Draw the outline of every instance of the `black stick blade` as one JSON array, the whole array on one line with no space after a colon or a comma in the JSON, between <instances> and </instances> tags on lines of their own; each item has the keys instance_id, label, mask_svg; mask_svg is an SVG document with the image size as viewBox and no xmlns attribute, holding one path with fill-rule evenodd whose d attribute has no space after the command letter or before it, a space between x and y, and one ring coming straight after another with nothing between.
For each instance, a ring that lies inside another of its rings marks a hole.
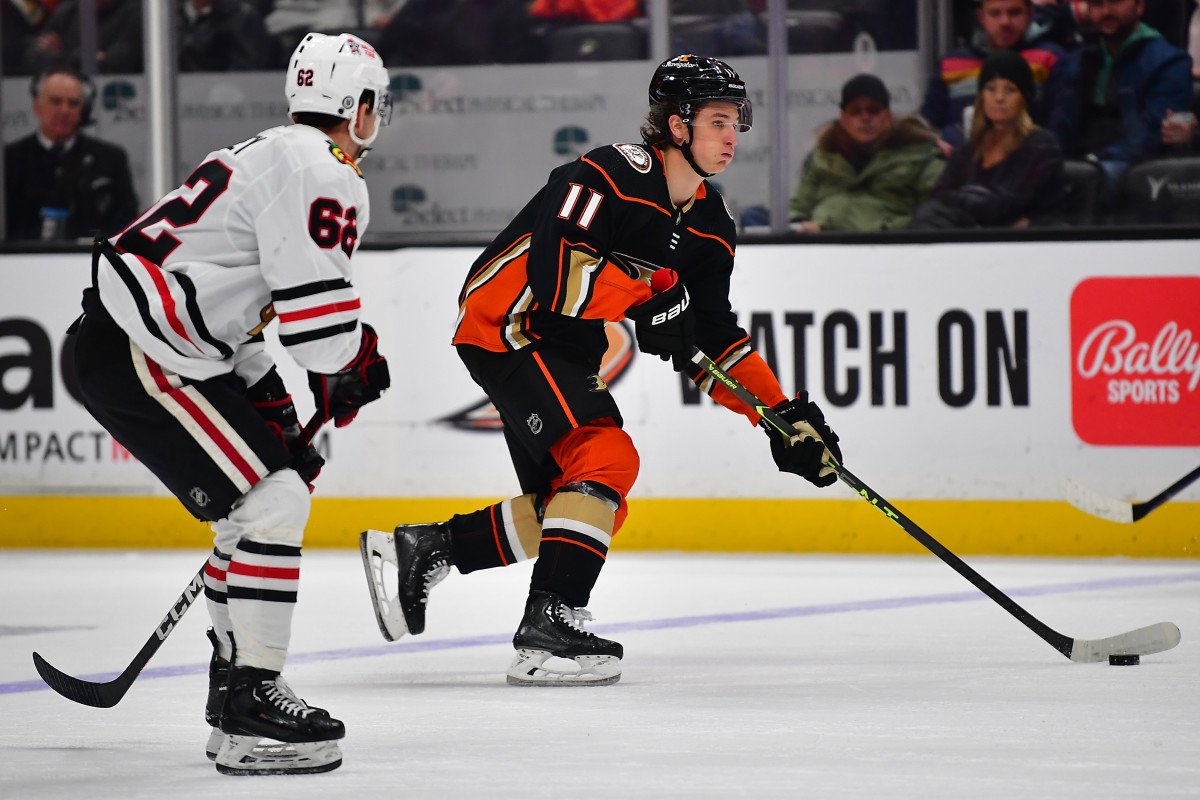
<instances>
[{"instance_id":1,"label":"black stick blade","mask_svg":"<svg viewBox=\"0 0 1200 800\"><path fill-rule=\"evenodd\" d=\"M124 673L108 683L96 683L82 680L66 674L53 666L36 652L31 655L37 672L49 687L64 697L77 703L98 708L110 708L116 705L123 697L132 683Z\"/></svg>"}]
</instances>

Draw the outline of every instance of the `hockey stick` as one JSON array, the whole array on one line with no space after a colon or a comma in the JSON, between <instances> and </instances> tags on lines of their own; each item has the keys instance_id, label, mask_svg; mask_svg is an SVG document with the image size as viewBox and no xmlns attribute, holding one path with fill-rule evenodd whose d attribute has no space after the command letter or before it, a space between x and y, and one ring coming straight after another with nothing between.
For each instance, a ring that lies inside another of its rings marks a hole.
<instances>
[{"instance_id":1,"label":"hockey stick","mask_svg":"<svg viewBox=\"0 0 1200 800\"><path fill-rule=\"evenodd\" d=\"M1177 626L1169 622L1163 622L1107 638L1094 640L1074 639L1054 630L1042 622L983 577L845 468L831 459L826 465L834 470L842 482L881 511L886 516L967 580L1062 654L1073 661L1083 663L1106 661L1110 655L1147 655L1171 649L1179 643L1181 636ZM776 412L714 363L695 347L690 360L707 373L760 415L759 425L773 435L777 433L789 439L796 435L796 429Z\"/></svg>"},{"instance_id":2,"label":"hockey stick","mask_svg":"<svg viewBox=\"0 0 1200 800\"><path fill-rule=\"evenodd\" d=\"M173 604L166 615L135 657L120 675L108 682L92 682L68 675L52 665L35 651L32 656L36 670L46 684L65 698L84 705L100 708L111 708L120 701L196 599L204 593L204 576L208 563L207 555L203 565ZM319 413L312 417L302 430L300 441L305 445L309 444L325 420Z\"/></svg>"},{"instance_id":3,"label":"hockey stick","mask_svg":"<svg viewBox=\"0 0 1200 800\"><path fill-rule=\"evenodd\" d=\"M1091 515L1119 523L1132 523L1141 519L1200 478L1200 466L1199 466L1148 501L1136 503L1114 499L1100 494L1067 477L1063 477L1060 482L1060 490L1067 501L1077 508Z\"/></svg>"}]
</instances>

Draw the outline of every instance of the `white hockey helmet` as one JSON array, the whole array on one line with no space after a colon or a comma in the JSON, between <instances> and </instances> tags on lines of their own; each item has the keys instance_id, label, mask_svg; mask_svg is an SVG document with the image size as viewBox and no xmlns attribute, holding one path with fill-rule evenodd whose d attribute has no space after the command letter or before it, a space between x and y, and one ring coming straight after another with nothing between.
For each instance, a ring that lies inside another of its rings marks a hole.
<instances>
[{"instance_id":1,"label":"white hockey helmet","mask_svg":"<svg viewBox=\"0 0 1200 800\"><path fill-rule=\"evenodd\" d=\"M334 36L308 32L291 56L285 82L289 114L312 112L351 120L350 137L364 149L369 147L382 126L389 124L391 117L391 95L389 91L389 77L382 60L373 47L359 38L347 33ZM369 102L375 110L377 122L371 135L363 141L355 134L353 122L360 102ZM371 93L371 97L364 99L364 93Z\"/></svg>"}]
</instances>

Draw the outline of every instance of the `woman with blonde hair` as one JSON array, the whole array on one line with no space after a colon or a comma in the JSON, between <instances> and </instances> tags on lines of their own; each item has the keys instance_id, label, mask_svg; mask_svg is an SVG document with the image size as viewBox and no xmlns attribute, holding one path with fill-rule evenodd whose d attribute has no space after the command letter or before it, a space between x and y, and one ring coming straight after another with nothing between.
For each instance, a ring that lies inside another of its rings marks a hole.
<instances>
[{"instance_id":1,"label":"woman with blonde hair","mask_svg":"<svg viewBox=\"0 0 1200 800\"><path fill-rule=\"evenodd\" d=\"M1066 214L1062 154L1054 135L1035 125L1028 112L1035 92L1032 72L1026 60L1014 51L997 50L983 63L979 78L980 90L974 105L969 138L956 148L928 201L917 210L911 228L1018 227L1059 223Z\"/></svg>"}]
</instances>

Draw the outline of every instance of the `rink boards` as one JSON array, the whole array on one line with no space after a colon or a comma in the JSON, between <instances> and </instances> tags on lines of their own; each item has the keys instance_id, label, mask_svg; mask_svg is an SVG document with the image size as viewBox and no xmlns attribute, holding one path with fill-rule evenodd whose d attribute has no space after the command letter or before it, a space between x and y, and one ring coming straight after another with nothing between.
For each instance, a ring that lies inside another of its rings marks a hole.
<instances>
[{"instance_id":1,"label":"rink boards","mask_svg":"<svg viewBox=\"0 0 1200 800\"><path fill-rule=\"evenodd\" d=\"M1200 531L1200 491L1193 487L1133 526L1088 518L1061 500L1057 483L1065 475L1116 499L1145 501L1194 468L1200 455L1200 286L1192 241L1139 242L904 245L743 245L731 287L734 309L789 393L805 386L824 409L854 473L951 548L967 553L1194 557ZM477 251L456 247L357 253L355 283L393 369L394 387L349 428L322 432L317 442L329 462L320 477L307 545L352 546L360 529L448 517L518 492L495 417L449 346L460 284ZM61 368L64 331L78 312L78 294L88 279L88 258L80 255L12 255L0 263L0 546L205 546L210 536L86 414ZM643 460L629 519L614 546L641 549L854 552L912 552L920 547L841 485L822 491L775 471L764 436L744 419L695 394L660 360L637 357L628 329L613 328L604 372ZM302 372L272 343L303 419L313 409Z\"/></svg>"}]
</instances>

